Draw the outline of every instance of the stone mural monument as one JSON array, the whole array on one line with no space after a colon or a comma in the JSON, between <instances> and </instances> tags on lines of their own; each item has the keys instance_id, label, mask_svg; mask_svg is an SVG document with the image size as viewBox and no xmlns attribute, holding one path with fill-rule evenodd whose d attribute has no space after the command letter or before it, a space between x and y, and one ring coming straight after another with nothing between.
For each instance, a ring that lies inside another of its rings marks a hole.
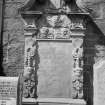
<instances>
[{"instance_id":1,"label":"stone mural monument","mask_svg":"<svg viewBox=\"0 0 105 105\"><path fill-rule=\"evenodd\" d=\"M68 2L61 0L49 0L45 1L41 0L37 1L38 0L28 0L28 1L25 6L23 6L20 10L21 15L25 26L24 32L25 42L25 46L24 55L25 53L24 62L24 82L23 97L26 98L59 98L79 99L83 101L83 48L83 44L85 33L86 25L84 24L86 21L86 17L88 13L83 13L79 12L80 10L75 9L75 6L71 8L72 2Z\"/></svg>"}]
</instances>

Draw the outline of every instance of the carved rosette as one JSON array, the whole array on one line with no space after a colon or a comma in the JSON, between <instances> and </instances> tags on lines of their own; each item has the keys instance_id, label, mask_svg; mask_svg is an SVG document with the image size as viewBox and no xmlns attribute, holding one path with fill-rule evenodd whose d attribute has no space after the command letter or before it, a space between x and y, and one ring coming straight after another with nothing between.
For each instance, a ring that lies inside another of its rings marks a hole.
<instances>
[{"instance_id":1,"label":"carved rosette","mask_svg":"<svg viewBox=\"0 0 105 105\"><path fill-rule=\"evenodd\" d=\"M73 44L74 49L73 52L73 62L74 60L73 67L73 75L72 73L73 77L72 83L73 85L73 94L72 94L74 99L75 97L76 99L79 98L83 98L83 39L79 38L81 39L77 38L79 39L74 39Z\"/></svg>"},{"instance_id":2,"label":"carved rosette","mask_svg":"<svg viewBox=\"0 0 105 105\"><path fill-rule=\"evenodd\" d=\"M23 97L27 98L29 97L31 98L36 97L36 92L35 94L36 88L36 83L37 85L35 78L35 72L36 74L35 66L36 60L35 62L36 49L37 51L36 44L36 35L38 31L35 26L36 25L31 25L31 26L29 25L24 26L26 27L25 30L25 35L24 33L25 37L25 50L24 65L24 71L23 75L24 79L24 86L23 93Z\"/></svg>"}]
</instances>

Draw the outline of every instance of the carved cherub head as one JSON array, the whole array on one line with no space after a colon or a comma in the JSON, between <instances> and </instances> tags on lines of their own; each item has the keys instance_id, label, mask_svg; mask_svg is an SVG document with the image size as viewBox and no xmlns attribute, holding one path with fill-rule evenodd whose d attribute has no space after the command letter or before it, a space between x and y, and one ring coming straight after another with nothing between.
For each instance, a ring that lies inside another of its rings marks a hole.
<instances>
[{"instance_id":1,"label":"carved cherub head","mask_svg":"<svg viewBox=\"0 0 105 105\"><path fill-rule=\"evenodd\" d=\"M75 75L77 76L81 76L83 69L79 67L75 67L77 68L74 68Z\"/></svg>"},{"instance_id":2,"label":"carved cherub head","mask_svg":"<svg viewBox=\"0 0 105 105\"><path fill-rule=\"evenodd\" d=\"M30 79L32 74L33 74L33 68L31 67L26 67L24 71L24 74L23 75L25 79Z\"/></svg>"}]
</instances>

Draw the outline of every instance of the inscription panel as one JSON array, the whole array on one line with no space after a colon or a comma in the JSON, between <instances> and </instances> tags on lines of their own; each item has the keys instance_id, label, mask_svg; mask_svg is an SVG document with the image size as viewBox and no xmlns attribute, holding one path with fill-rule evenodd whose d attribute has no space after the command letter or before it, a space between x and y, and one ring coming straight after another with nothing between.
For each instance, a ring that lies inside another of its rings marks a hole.
<instances>
[{"instance_id":1,"label":"inscription panel","mask_svg":"<svg viewBox=\"0 0 105 105\"><path fill-rule=\"evenodd\" d=\"M71 98L72 81L72 63L72 44L68 42L63 42L43 41L45 42L40 42L38 43L39 47L38 49L39 63L39 68L37 72L38 76L38 86L37 88L38 92L38 97L47 98L45 97L50 98L54 97L57 98Z\"/></svg>"},{"instance_id":2,"label":"inscription panel","mask_svg":"<svg viewBox=\"0 0 105 105\"><path fill-rule=\"evenodd\" d=\"M18 95L20 94L17 94L18 86L18 77L0 77L0 105L18 105L16 104L21 105L20 102L18 104L18 101L22 101L20 100L16 100L18 99Z\"/></svg>"}]
</instances>

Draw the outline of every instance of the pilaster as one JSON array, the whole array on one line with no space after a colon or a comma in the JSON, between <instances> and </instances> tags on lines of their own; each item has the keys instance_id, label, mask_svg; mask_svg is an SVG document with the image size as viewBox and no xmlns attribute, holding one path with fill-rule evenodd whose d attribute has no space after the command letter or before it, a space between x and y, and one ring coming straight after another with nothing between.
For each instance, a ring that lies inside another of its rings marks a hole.
<instances>
[{"instance_id":1,"label":"pilaster","mask_svg":"<svg viewBox=\"0 0 105 105\"><path fill-rule=\"evenodd\" d=\"M29 97L34 98L32 97L36 97L35 91L36 91L37 80L35 79L36 77L35 78L36 74L35 76L36 72L35 66L36 60L35 62L36 50L36 37L38 30L36 26L35 25L35 19L31 19L31 21L29 20L30 21L29 24L26 20L25 23L26 21L24 32L25 42L25 46L24 55L25 53L24 58L24 75L23 73L24 80L24 84L23 95L25 98Z\"/></svg>"},{"instance_id":2,"label":"pilaster","mask_svg":"<svg viewBox=\"0 0 105 105\"><path fill-rule=\"evenodd\" d=\"M85 29L85 25L84 22L85 24L84 18L81 18L77 16L77 17L72 18L72 23L71 27L70 31L71 29L71 34L73 49L72 54L73 58L73 62L72 77L72 89L73 87L72 92L72 97L76 99L82 99L83 97L83 74L84 70L83 65L84 64L83 57L84 56L83 53L84 50L83 45L85 33L86 27Z\"/></svg>"}]
</instances>

